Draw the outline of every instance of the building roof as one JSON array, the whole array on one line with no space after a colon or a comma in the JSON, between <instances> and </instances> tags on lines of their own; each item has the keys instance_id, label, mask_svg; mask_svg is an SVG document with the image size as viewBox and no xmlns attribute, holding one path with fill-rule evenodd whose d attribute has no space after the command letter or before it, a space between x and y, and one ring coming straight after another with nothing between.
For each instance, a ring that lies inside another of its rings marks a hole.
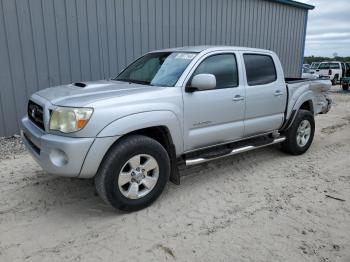
<instances>
[{"instance_id":1,"label":"building roof","mask_svg":"<svg viewBox=\"0 0 350 262\"><path fill-rule=\"evenodd\" d=\"M290 0L268 0L271 1L283 4L290 5L296 7L302 8L304 9L311 10L315 8L314 6L299 2Z\"/></svg>"}]
</instances>

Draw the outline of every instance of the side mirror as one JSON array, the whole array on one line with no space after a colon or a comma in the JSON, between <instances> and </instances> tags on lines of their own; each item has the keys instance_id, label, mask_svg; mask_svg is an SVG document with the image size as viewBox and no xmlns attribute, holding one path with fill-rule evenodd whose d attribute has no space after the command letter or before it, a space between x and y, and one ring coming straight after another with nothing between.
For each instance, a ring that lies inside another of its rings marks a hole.
<instances>
[{"instance_id":1,"label":"side mirror","mask_svg":"<svg viewBox=\"0 0 350 262\"><path fill-rule=\"evenodd\" d=\"M209 90L214 89L216 86L216 77L212 74L199 74L195 76L194 76L191 82L191 86L187 88L186 89L187 92L192 92L196 91Z\"/></svg>"}]
</instances>

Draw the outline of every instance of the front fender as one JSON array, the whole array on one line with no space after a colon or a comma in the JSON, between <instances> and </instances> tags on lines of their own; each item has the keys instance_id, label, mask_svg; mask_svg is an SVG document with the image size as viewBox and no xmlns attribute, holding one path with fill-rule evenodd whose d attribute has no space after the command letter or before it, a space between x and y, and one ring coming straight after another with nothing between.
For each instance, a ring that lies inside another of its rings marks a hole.
<instances>
[{"instance_id":1,"label":"front fender","mask_svg":"<svg viewBox=\"0 0 350 262\"><path fill-rule=\"evenodd\" d=\"M183 136L182 132L181 123L175 114L171 111L163 110L158 111L151 111L139 113L132 114L118 119L112 122L105 127L96 137L116 137L122 136L131 132L141 129L157 126L163 126L167 127L169 131L176 149L176 154L179 155L183 152Z\"/></svg>"}]
</instances>

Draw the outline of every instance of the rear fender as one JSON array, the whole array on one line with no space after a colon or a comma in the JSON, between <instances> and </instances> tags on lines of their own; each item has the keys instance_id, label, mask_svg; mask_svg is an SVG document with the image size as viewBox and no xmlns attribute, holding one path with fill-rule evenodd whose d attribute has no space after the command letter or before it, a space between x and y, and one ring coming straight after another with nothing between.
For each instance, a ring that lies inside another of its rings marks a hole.
<instances>
[{"instance_id":1,"label":"rear fender","mask_svg":"<svg viewBox=\"0 0 350 262\"><path fill-rule=\"evenodd\" d=\"M301 95L298 97L299 94L294 94L293 96L295 99L292 98L290 102L289 102L287 118L285 124L282 128L282 130L285 130L289 128L292 124L301 106L307 101L311 101L312 105L312 108L315 108L315 102L316 104L315 97L315 96L313 92L309 90L310 91L305 92Z\"/></svg>"},{"instance_id":2,"label":"rear fender","mask_svg":"<svg viewBox=\"0 0 350 262\"><path fill-rule=\"evenodd\" d=\"M316 100L314 92L310 90L306 91L301 94L294 94L289 103L288 110L288 119L293 111L298 111L302 105L303 104L307 101L311 101L312 103L312 108L315 108L316 102Z\"/></svg>"}]
</instances>

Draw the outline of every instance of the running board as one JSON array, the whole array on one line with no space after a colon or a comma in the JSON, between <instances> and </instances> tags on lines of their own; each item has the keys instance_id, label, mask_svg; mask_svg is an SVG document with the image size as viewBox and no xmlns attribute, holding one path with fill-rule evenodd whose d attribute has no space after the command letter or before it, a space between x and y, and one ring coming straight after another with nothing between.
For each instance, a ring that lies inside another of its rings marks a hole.
<instances>
[{"instance_id":1,"label":"running board","mask_svg":"<svg viewBox=\"0 0 350 262\"><path fill-rule=\"evenodd\" d=\"M190 159L186 159L185 164L186 162L186 166L190 166L199 164L207 162L213 160L234 155L253 150L259 148L271 145L280 143L286 140L286 137L279 137L270 142L265 144L255 145L249 145L233 149L232 151L226 154L210 158L198 157L199 158Z\"/></svg>"}]
</instances>

